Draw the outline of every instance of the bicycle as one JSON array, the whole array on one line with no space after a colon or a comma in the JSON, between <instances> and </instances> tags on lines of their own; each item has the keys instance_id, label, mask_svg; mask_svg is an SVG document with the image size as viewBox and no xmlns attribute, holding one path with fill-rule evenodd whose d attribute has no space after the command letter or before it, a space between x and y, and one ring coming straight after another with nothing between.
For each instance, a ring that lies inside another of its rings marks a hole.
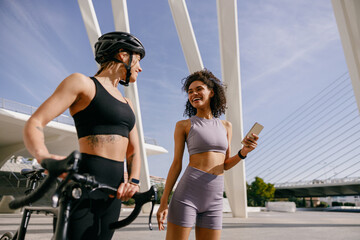
<instances>
[{"instance_id":1,"label":"bicycle","mask_svg":"<svg viewBox=\"0 0 360 240\"><path fill-rule=\"evenodd\" d=\"M82 188L87 188L92 190L90 191L101 190L107 194L116 195L117 189L107 185L97 182L94 177L87 174L79 174L78 172L79 164L81 160L81 155L79 151L74 151L66 158L62 160L48 159L44 159L41 164L43 168L47 170L48 174L40 186L37 187L36 190L25 196L14 200L8 204L11 209L16 209L37 201L49 190L59 176L64 173L67 173L66 177L58 186L52 196L52 207L54 208L59 207L55 232L53 238L55 240L65 240L67 235L68 221L70 214L72 202L80 198L82 194ZM149 216L149 229L152 230L152 226L151 219L157 195L157 190L153 185L148 191L140 193L135 193L132 198L135 200L135 207L128 217L119 221L110 224L109 229L118 229L126 226L133 222L139 214L143 205L148 202L152 202L152 207ZM17 238L19 240L23 239Z\"/></svg>"},{"instance_id":2,"label":"bicycle","mask_svg":"<svg viewBox=\"0 0 360 240\"><path fill-rule=\"evenodd\" d=\"M30 203L29 206L26 206L23 211L21 223L19 227L15 233L9 232L5 232L0 238L0 240L23 239L24 239L27 231L28 224L33 213L40 214L46 214L44 215L53 214L53 230L54 232L57 218L57 213L58 213L57 209L46 207L32 207ZM46 169L22 169L20 174L24 176L28 179L29 183L29 188L25 192L26 196L27 195L34 191L37 185L45 176L43 173Z\"/></svg>"}]
</instances>

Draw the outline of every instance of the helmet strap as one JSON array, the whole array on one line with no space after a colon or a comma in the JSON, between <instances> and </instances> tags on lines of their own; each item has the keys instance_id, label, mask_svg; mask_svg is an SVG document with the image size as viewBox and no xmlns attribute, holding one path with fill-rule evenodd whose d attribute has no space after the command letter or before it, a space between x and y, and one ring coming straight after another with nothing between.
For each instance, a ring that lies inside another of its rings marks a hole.
<instances>
[{"instance_id":1,"label":"helmet strap","mask_svg":"<svg viewBox=\"0 0 360 240\"><path fill-rule=\"evenodd\" d=\"M122 80L121 79L119 83L125 86L129 86L130 79L131 73L131 66L133 55L132 53L127 51L123 51L123 52L127 52L128 53L130 57L129 58L129 64L127 64L122 61L117 59L118 58L113 58L114 61L120 63L121 63L125 66L126 72L126 76L125 80L126 81Z\"/></svg>"}]
</instances>

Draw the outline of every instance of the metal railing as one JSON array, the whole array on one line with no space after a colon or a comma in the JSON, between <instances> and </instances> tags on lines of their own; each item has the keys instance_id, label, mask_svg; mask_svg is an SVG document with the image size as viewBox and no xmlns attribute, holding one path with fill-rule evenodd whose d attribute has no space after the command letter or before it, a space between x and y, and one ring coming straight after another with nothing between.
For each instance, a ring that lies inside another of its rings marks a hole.
<instances>
[{"instance_id":1,"label":"metal railing","mask_svg":"<svg viewBox=\"0 0 360 240\"><path fill-rule=\"evenodd\" d=\"M0 108L16 112L23 114L31 115L35 112L37 108L32 106L20 103L11 100L3 99L5 98L0 98ZM70 116L63 114L54 119L53 121L65 124L74 126L74 122L72 118Z\"/></svg>"},{"instance_id":2,"label":"metal railing","mask_svg":"<svg viewBox=\"0 0 360 240\"><path fill-rule=\"evenodd\" d=\"M339 184L350 183L360 183L360 177L347 177L349 178L332 179L328 179L320 180L316 179L308 181L291 182L287 183L281 183L275 184L275 188L295 187L300 186L323 185Z\"/></svg>"}]
</instances>

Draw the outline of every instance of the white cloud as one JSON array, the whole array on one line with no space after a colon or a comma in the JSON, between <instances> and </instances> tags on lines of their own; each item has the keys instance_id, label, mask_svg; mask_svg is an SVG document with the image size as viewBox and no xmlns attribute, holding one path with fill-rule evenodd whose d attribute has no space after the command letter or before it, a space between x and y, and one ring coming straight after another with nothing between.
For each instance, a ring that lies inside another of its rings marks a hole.
<instances>
[{"instance_id":1,"label":"white cloud","mask_svg":"<svg viewBox=\"0 0 360 240\"><path fill-rule=\"evenodd\" d=\"M7 33L2 35L4 39L3 41L9 44L9 48L4 48L2 51L7 55L17 60L17 64L12 64L8 70L9 72L13 71L14 72L18 71L18 66L22 66L28 68L27 70L37 76L37 79L33 79L32 82L40 81L42 86L45 86L52 83L58 83L60 79L69 74L62 59L56 55L55 47L59 45L54 46L54 42L49 40L50 35L49 30L55 28L50 18L43 18L43 16L47 16L47 14L42 15L36 14L29 10L27 5L22 2L12 1L8 1L9 5L1 18L3 23L2 25L1 32ZM46 11L41 11L37 13L46 13Z\"/></svg>"},{"instance_id":2,"label":"white cloud","mask_svg":"<svg viewBox=\"0 0 360 240\"><path fill-rule=\"evenodd\" d=\"M247 62L252 69L248 82L255 84L264 79L297 64L304 62L311 61L313 55L326 48L339 38L335 22L329 4L317 3L313 1L275 1L262 1L260 5L258 1L250 3L245 10L239 9L240 46L241 60Z\"/></svg>"}]
</instances>

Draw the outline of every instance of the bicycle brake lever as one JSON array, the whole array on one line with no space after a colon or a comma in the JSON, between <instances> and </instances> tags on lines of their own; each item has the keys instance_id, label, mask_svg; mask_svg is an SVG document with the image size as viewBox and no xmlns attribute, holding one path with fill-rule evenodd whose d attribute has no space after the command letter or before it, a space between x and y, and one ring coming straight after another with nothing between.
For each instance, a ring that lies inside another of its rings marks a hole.
<instances>
[{"instance_id":1,"label":"bicycle brake lever","mask_svg":"<svg viewBox=\"0 0 360 240\"><path fill-rule=\"evenodd\" d=\"M152 201L152 205L151 210L149 216L149 221L148 226L149 224L149 230L153 230L152 225L151 219L152 217L153 210L155 205L155 201Z\"/></svg>"},{"instance_id":2,"label":"bicycle brake lever","mask_svg":"<svg viewBox=\"0 0 360 240\"><path fill-rule=\"evenodd\" d=\"M151 198L152 205L151 210L149 216L149 230L153 230L152 225L151 219L152 217L153 211L157 198L157 191L156 187L152 186L154 187L152 187L154 192L153 191L152 200Z\"/></svg>"}]
</instances>

